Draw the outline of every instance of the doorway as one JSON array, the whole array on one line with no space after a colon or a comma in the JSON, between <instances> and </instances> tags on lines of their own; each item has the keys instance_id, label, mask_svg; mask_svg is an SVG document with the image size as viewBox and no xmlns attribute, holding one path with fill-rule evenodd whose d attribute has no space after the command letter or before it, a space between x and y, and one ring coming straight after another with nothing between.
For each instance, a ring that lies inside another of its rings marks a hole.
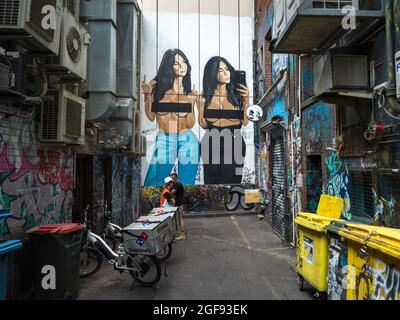
<instances>
[{"instance_id":1,"label":"doorway","mask_svg":"<svg viewBox=\"0 0 400 320\"><path fill-rule=\"evenodd\" d=\"M73 222L76 223L83 223L84 220L83 211L90 204L89 215L89 219L92 220L93 214L92 202L93 186L93 157L86 155L77 155L76 158L75 181L74 203Z\"/></svg>"}]
</instances>

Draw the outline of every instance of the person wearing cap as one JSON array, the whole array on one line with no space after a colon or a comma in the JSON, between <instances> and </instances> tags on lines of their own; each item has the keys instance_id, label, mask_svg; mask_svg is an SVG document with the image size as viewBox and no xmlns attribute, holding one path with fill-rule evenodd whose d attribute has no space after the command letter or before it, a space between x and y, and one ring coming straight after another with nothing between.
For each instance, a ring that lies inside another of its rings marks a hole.
<instances>
[{"instance_id":1,"label":"person wearing cap","mask_svg":"<svg viewBox=\"0 0 400 320\"><path fill-rule=\"evenodd\" d=\"M171 191L172 191L174 184L174 182L172 178L170 177L166 177L164 180L164 188L161 195L160 200L160 207L163 208L171 207L175 206L175 200L173 196Z\"/></svg>"},{"instance_id":2,"label":"person wearing cap","mask_svg":"<svg viewBox=\"0 0 400 320\"><path fill-rule=\"evenodd\" d=\"M172 193L175 198L175 204L178 208L179 221L180 227L180 235L175 239L178 240L185 240L184 226L183 215L184 190L184 188L182 184L179 180L179 175L175 172L171 174L171 178L173 179L174 183Z\"/></svg>"}]
</instances>

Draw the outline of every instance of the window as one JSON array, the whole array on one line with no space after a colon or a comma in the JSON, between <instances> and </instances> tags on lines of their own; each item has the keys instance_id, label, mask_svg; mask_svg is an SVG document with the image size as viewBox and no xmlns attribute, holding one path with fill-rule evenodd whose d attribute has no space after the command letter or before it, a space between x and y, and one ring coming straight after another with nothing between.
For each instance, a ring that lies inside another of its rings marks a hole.
<instances>
[{"instance_id":1,"label":"window","mask_svg":"<svg viewBox=\"0 0 400 320\"><path fill-rule=\"evenodd\" d=\"M372 219L374 216L373 193L372 175L371 172L353 171L349 171L349 192L351 208L351 213L353 217L357 217L367 219Z\"/></svg>"}]
</instances>

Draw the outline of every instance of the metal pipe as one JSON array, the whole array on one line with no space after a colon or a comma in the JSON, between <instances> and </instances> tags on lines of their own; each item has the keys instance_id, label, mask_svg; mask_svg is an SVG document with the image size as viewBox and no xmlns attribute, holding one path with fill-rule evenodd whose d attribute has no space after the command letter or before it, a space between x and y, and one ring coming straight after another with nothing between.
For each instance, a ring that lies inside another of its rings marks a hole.
<instances>
[{"instance_id":1,"label":"metal pipe","mask_svg":"<svg viewBox=\"0 0 400 320\"><path fill-rule=\"evenodd\" d=\"M292 214L292 227L293 243L290 244L294 247L295 247L296 240L295 235L295 225L294 221L295 217L295 209L297 197L297 192L296 181L294 171L294 166L295 162L294 155L295 157L294 146L294 133L293 122L292 122L290 127L291 145L291 165L292 185Z\"/></svg>"},{"instance_id":2,"label":"metal pipe","mask_svg":"<svg viewBox=\"0 0 400 320\"><path fill-rule=\"evenodd\" d=\"M301 94L302 76L302 68L301 66L302 58L310 55L307 54L302 54L299 56L299 60L298 64L299 64L298 70L299 68L298 85L298 115L301 122L302 117L301 108L301 100L302 95Z\"/></svg>"},{"instance_id":3,"label":"metal pipe","mask_svg":"<svg viewBox=\"0 0 400 320\"><path fill-rule=\"evenodd\" d=\"M399 31L400 17L394 15L394 7L397 13L400 9L400 0L384 0L384 8L386 23L386 49L387 75L387 102L390 108L396 112L400 113L400 105L397 100L396 96L395 83L395 76L394 57L395 53L394 48L394 41L396 38L396 50L400 50L400 38ZM396 32L394 32L394 27L396 28Z\"/></svg>"}]
</instances>

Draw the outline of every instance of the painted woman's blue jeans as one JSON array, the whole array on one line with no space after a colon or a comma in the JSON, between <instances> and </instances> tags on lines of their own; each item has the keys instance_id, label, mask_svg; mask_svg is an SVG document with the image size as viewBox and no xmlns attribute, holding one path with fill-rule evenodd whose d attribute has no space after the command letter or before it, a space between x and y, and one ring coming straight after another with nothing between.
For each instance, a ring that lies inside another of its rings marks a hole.
<instances>
[{"instance_id":1,"label":"painted woman's blue jeans","mask_svg":"<svg viewBox=\"0 0 400 320\"><path fill-rule=\"evenodd\" d=\"M199 147L199 142L195 134L191 130L185 131L187 132L176 134L170 134L159 132L157 136L153 158L148 171L144 185L145 186L160 186L164 184L164 179L171 174L171 173L178 158L178 172L180 181L185 185L194 185L196 179L199 163L200 156Z\"/></svg>"}]
</instances>

